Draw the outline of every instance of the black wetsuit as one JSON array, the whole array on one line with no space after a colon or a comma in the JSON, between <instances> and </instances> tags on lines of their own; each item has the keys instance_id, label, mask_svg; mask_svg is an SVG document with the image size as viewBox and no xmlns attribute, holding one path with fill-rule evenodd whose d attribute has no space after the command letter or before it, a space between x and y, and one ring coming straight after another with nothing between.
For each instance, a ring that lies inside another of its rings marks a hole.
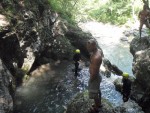
<instances>
[{"instance_id":1,"label":"black wetsuit","mask_svg":"<svg viewBox=\"0 0 150 113\"><path fill-rule=\"evenodd\" d=\"M75 76L77 76L78 72L77 74L79 63L77 62L81 59L81 55L79 53L75 53L77 54L74 54L73 58L75 66Z\"/></svg>"},{"instance_id":2,"label":"black wetsuit","mask_svg":"<svg viewBox=\"0 0 150 113\"><path fill-rule=\"evenodd\" d=\"M122 81L123 83L123 93L122 91L123 95L123 100L124 102L128 101L130 95L131 89L131 81L128 79L124 79L124 77Z\"/></svg>"}]
</instances>

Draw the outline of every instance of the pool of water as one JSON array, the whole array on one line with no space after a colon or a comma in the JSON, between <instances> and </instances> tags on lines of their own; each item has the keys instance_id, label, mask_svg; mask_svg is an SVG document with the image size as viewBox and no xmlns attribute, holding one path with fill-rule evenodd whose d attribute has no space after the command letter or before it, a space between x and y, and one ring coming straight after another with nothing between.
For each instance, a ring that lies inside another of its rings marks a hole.
<instances>
[{"instance_id":1,"label":"pool of water","mask_svg":"<svg viewBox=\"0 0 150 113\"><path fill-rule=\"evenodd\" d=\"M72 71L73 67L73 64L66 63L62 63L61 65L55 67L55 70L54 77L47 79L44 79L43 75L37 78L35 77L30 78L30 83L17 89L16 98L16 109L15 113L62 113L66 110L66 106L70 99L77 93L82 91L87 90L87 85L89 78L89 72L88 68L83 68L79 73L80 76L76 78L74 76L74 72ZM122 103L122 96L119 92L115 91L115 88L112 82L108 79L104 77L103 77L101 85L102 97L103 97L112 103L116 106L117 106ZM64 67L64 64L68 65ZM46 75L44 76L48 76L50 75Z\"/></svg>"}]
</instances>

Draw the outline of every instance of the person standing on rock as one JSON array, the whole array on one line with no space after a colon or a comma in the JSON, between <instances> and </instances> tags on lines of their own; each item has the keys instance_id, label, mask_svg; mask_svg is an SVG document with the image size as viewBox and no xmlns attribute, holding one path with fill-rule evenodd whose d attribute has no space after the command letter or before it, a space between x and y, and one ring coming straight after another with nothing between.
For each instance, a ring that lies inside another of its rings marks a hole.
<instances>
[{"instance_id":1,"label":"person standing on rock","mask_svg":"<svg viewBox=\"0 0 150 113\"><path fill-rule=\"evenodd\" d=\"M90 54L90 64L89 68L90 78L88 84L89 97L90 99L94 99L95 105L92 106L93 108L89 110L89 113L97 112L101 106L101 95L100 84L102 79L99 73L99 70L102 62L103 52L97 48L97 45L95 40L94 39L90 39L87 43L87 48Z\"/></svg>"},{"instance_id":2,"label":"person standing on rock","mask_svg":"<svg viewBox=\"0 0 150 113\"><path fill-rule=\"evenodd\" d=\"M139 29L140 37L141 39L141 32L143 31L141 31L144 24L146 25L146 27L150 29L150 10L147 4L144 4L143 9L144 10L140 11L138 16L140 20L140 25Z\"/></svg>"},{"instance_id":3,"label":"person standing on rock","mask_svg":"<svg viewBox=\"0 0 150 113\"><path fill-rule=\"evenodd\" d=\"M80 59L81 61L81 56L80 51L81 50L77 49L76 48L75 53L73 57L73 59L75 67L75 77L79 76L78 75L79 63Z\"/></svg>"}]
</instances>

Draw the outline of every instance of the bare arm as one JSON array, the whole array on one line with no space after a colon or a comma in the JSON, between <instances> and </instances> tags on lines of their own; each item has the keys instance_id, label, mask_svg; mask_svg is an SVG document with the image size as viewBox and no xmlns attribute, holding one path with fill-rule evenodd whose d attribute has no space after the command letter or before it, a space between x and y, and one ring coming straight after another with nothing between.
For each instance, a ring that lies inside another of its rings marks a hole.
<instances>
[{"instance_id":1,"label":"bare arm","mask_svg":"<svg viewBox=\"0 0 150 113\"><path fill-rule=\"evenodd\" d=\"M138 16L139 20L141 16L141 12L139 12Z\"/></svg>"}]
</instances>

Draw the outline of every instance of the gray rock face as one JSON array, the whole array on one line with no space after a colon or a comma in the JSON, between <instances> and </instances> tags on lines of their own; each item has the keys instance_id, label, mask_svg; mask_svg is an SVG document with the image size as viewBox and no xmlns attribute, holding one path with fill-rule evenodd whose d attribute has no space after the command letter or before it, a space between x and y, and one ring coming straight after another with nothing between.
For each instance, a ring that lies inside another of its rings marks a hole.
<instances>
[{"instance_id":1,"label":"gray rock face","mask_svg":"<svg viewBox=\"0 0 150 113\"><path fill-rule=\"evenodd\" d=\"M93 38L93 36L89 33L85 33L80 29L77 27L68 26L68 31L66 32L66 36L70 41L73 46L81 50L81 53L83 53L87 56L85 57L89 57L89 53L88 53L86 45L87 45L87 42L88 40Z\"/></svg>"},{"instance_id":2,"label":"gray rock face","mask_svg":"<svg viewBox=\"0 0 150 113\"><path fill-rule=\"evenodd\" d=\"M13 109L13 101L9 91L11 85L12 75L10 73L2 63L1 59L0 62L0 113L12 113Z\"/></svg>"},{"instance_id":3,"label":"gray rock face","mask_svg":"<svg viewBox=\"0 0 150 113\"><path fill-rule=\"evenodd\" d=\"M88 99L88 93L86 92L82 93L79 93L70 103L67 108L67 109L66 113L88 113L88 109L91 108L92 104L94 103L93 100ZM103 106L99 113L114 113L113 110L113 108L110 103L103 99L102 101L103 105Z\"/></svg>"},{"instance_id":4,"label":"gray rock face","mask_svg":"<svg viewBox=\"0 0 150 113\"><path fill-rule=\"evenodd\" d=\"M142 110L142 108L138 106L138 104L133 101L129 100L129 101L124 103L121 105L117 107L116 107L105 99L103 97L102 99L102 103L103 107L100 109L99 113L145 113ZM70 101L69 105L68 105L66 113L88 113L88 109L91 108L92 104L94 103L93 100L92 100L88 98L88 93L86 92L82 92L84 93L80 93L75 96L72 100L73 101Z\"/></svg>"},{"instance_id":5,"label":"gray rock face","mask_svg":"<svg viewBox=\"0 0 150 113\"><path fill-rule=\"evenodd\" d=\"M116 91L122 92L122 88L123 84L122 85L122 80L123 79L119 78L115 80L114 83Z\"/></svg>"},{"instance_id":6,"label":"gray rock face","mask_svg":"<svg viewBox=\"0 0 150 113\"><path fill-rule=\"evenodd\" d=\"M134 74L136 77L136 79L141 85L145 89L149 87L150 87L150 74L149 76L150 70L150 49L146 49L148 50L144 50L136 52L135 56L134 57L133 70Z\"/></svg>"},{"instance_id":7,"label":"gray rock face","mask_svg":"<svg viewBox=\"0 0 150 113\"><path fill-rule=\"evenodd\" d=\"M137 51L148 49L150 46L150 41L149 37L142 37L141 39L137 38L134 38L131 43L130 46L130 52L132 53L133 57Z\"/></svg>"},{"instance_id":8,"label":"gray rock face","mask_svg":"<svg viewBox=\"0 0 150 113\"><path fill-rule=\"evenodd\" d=\"M142 110L142 108L138 106L138 104L133 101L129 101L127 102L126 102L120 106L115 108L115 113L144 113Z\"/></svg>"},{"instance_id":9,"label":"gray rock face","mask_svg":"<svg viewBox=\"0 0 150 113\"><path fill-rule=\"evenodd\" d=\"M131 97L139 103L142 107L146 113L149 113L150 109L148 106L150 103L150 72L150 41L149 37L144 37L140 39L142 40L135 38L137 39L133 39L133 41L131 43L130 50L134 57L133 66L133 72L136 78L135 82L133 84L131 95Z\"/></svg>"}]
</instances>

